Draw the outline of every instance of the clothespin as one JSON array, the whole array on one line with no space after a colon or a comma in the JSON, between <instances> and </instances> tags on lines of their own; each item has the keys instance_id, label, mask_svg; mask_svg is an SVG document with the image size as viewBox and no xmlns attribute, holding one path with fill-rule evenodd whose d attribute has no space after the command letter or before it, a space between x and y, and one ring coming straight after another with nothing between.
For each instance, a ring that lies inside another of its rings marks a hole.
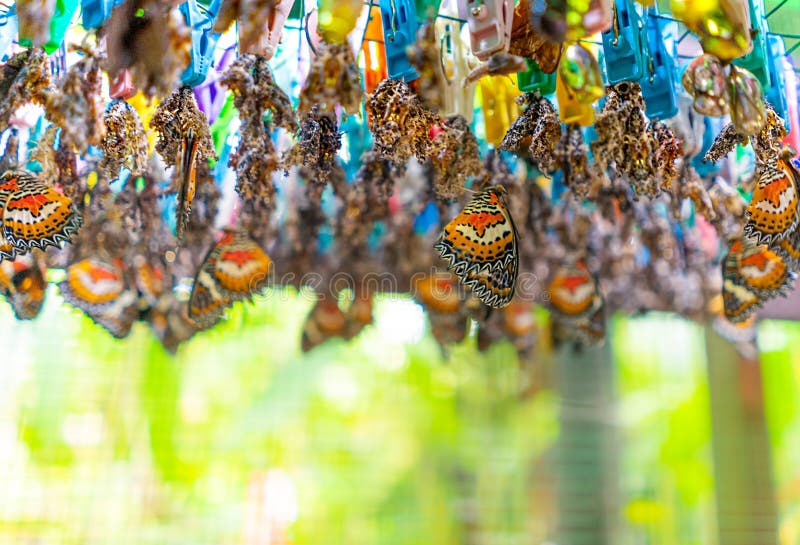
<instances>
[{"instance_id":1,"label":"clothespin","mask_svg":"<svg viewBox=\"0 0 800 545\"><path fill-rule=\"evenodd\" d=\"M767 58L768 47L767 42L768 24L765 15L764 3L763 0L748 0L749 5L751 34L753 47L748 54L733 60L733 64L742 68L749 70L759 81L765 94L771 87L770 74Z\"/></svg>"},{"instance_id":2,"label":"clothespin","mask_svg":"<svg viewBox=\"0 0 800 545\"><path fill-rule=\"evenodd\" d=\"M81 0L82 24L85 29L95 29L99 28L110 18L113 8L121 4L123 0Z\"/></svg>"},{"instance_id":3,"label":"clothespin","mask_svg":"<svg viewBox=\"0 0 800 545\"><path fill-rule=\"evenodd\" d=\"M187 24L191 30L192 45L190 63L181 76L182 84L195 87L203 82L213 62L213 57L217 42L221 34L212 30L221 6L221 0L212 0L207 7L202 4L197 0L188 0L178 7L186 19Z\"/></svg>"},{"instance_id":4,"label":"clothespin","mask_svg":"<svg viewBox=\"0 0 800 545\"><path fill-rule=\"evenodd\" d=\"M775 35L769 35L767 38L767 61L771 86L769 90L765 92L765 98L772 105L776 112L785 121L787 129L790 128L788 109L785 63L786 50L785 43L782 37Z\"/></svg>"},{"instance_id":5,"label":"clothespin","mask_svg":"<svg viewBox=\"0 0 800 545\"><path fill-rule=\"evenodd\" d=\"M444 0L440 7L440 13L447 16L436 19L435 24L437 37L441 50L441 63L446 82L443 92L444 99L440 114L445 117L459 114L471 123L474 113L474 100L476 83L462 84L470 71L470 59L471 53L468 46L469 36L467 27L462 25L455 20L458 14L458 8L455 0ZM473 56L471 60L477 61Z\"/></svg>"},{"instance_id":6,"label":"clothespin","mask_svg":"<svg viewBox=\"0 0 800 545\"><path fill-rule=\"evenodd\" d=\"M18 39L18 27L15 7L11 6L0 14L0 61L4 61L12 54L11 47L12 43Z\"/></svg>"},{"instance_id":7,"label":"clothespin","mask_svg":"<svg viewBox=\"0 0 800 545\"><path fill-rule=\"evenodd\" d=\"M556 80L557 76L556 72L549 74L544 73L536 62L531 59L526 59L528 70L517 73L518 84L520 91L527 93L539 90L542 95L552 95L556 90Z\"/></svg>"},{"instance_id":8,"label":"clothespin","mask_svg":"<svg viewBox=\"0 0 800 545\"><path fill-rule=\"evenodd\" d=\"M593 124L595 116L594 110L591 105L579 102L570 92L559 72L557 77L556 90L556 94L559 111L559 117L563 123L571 124L575 123L585 127Z\"/></svg>"},{"instance_id":9,"label":"clothespin","mask_svg":"<svg viewBox=\"0 0 800 545\"><path fill-rule=\"evenodd\" d=\"M438 210L434 202L430 201L420 213L416 217L414 223L414 232L419 235L423 235L427 234L437 227L440 219Z\"/></svg>"},{"instance_id":10,"label":"clothespin","mask_svg":"<svg viewBox=\"0 0 800 545\"><path fill-rule=\"evenodd\" d=\"M639 81L645 74L645 60L643 56L642 29L644 25L637 10L637 7L633 0L615 0L613 7L613 17L612 28L602 33L603 49L607 78L612 85L623 81Z\"/></svg>"},{"instance_id":11,"label":"clothespin","mask_svg":"<svg viewBox=\"0 0 800 545\"><path fill-rule=\"evenodd\" d=\"M278 0L274 6L270 14L265 31L260 38L256 47L252 49L244 48L239 52L248 53L253 53L262 55L269 60L274 56L281 38L283 29L287 18L292 10L294 4L294 0Z\"/></svg>"},{"instance_id":12,"label":"clothespin","mask_svg":"<svg viewBox=\"0 0 800 545\"><path fill-rule=\"evenodd\" d=\"M644 47L646 58L646 69L643 76L639 82L646 105L646 115L652 119L668 119L678 114L678 94L676 66L675 59L677 52L673 33L662 24L657 16L657 6L649 8L646 13L646 21L641 31L641 42Z\"/></svg>"},{"instance_id":13,"label":"clothespin","mask_svg":"<svg viewBox=\"0 0 800 545\"><path fill-rule=\"evenodd\" d=\"M416 7L413 0L380 0L380 5L385 43L387 71L390 78L401 78L408 82L418 79L418 74L409 61L406 51L407 47L415 42L418 25Z\"/></svg>"},{"instance_id":14,"label":"clothespin","mask_svg":"<svg viewBox=\"0 0 800 545\"><path fill-rule=\"evenodd\" d=\"M507 51L510 45L511 29L513 19L514 5L514 0L458 0L459 18L467 20L469 30L472 53L480 60L485 61L492 55L496 53Z\"/></svg>"},{"instance_id":15,"label":"clothespin","mask_svg":"<svg viewBox=\"0 0 800 545\"><path fill-rule=\"evenodd\" d=\"M364 56L364 81L366 93L372 93L380 82L388 77L386 62L386 50L384 45L384 41L380 7L374 4L369 11L368 20L365 30L363 43L361 48Z\"/></svg>"},{"instance_id":16,"label":"clothespin","mask_svg":"<svg viewBox=\"0 0 800 545\"><path fill-rule=\"evenodd\" d=\"M521 94L517 86L515 74L508 76L491 76L485 77L478 81L484 121L485 140L495 146L499 145L511 124L521 113L515 99Z\"/></svg>"},{"instance_id":17,"label":"clothespin","mask_svg":"<svg viewBox=\"0 0 800 545\"><path fill-rule=\"evenodd\" d=\"M66 31L78 7L78 0L56 0L55 10L52 18L50 21L50 37L42 46L47 53L51 54L57 50L63 42ZM20 36L20 44L27 47L33 45L31 40L26 37Z\"/></svg>"},{"instance_id":18,"label":"clothespin","mask_svg":"<svg viewBox=\"0 0 800 545\"><path fill-rule=\"evenodd\" d=\"M112 83L111 81L109 91L111 99L128 99L132 97L136 94L136 89L133 83L131 73L126 69L122 69Z\"/></svg>"},{"instance_id":19,"label":"clothespin","mask_svg":"<svg viewBox=\"0 0 800 545\"><path fill-rule=\"evenodd\" d=\"M235 44L225 49L216 65L211 67L207 76L202 83L194 87L194 93L198 106L203 113L205 113L210 123L214 123L221 111L225 102L227 91L219 82L221 75L228 67L235 57Z\"/></svg>"}]
</instances>

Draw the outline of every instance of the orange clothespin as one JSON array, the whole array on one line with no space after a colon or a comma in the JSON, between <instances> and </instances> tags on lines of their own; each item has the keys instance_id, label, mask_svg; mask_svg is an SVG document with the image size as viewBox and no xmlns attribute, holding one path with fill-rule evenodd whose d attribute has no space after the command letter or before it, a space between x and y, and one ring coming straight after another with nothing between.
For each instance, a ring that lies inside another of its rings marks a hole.
<instances>
[{"instance_id":1,"label":"orange clothespin","mask_svg":"<svg viewBox=\"0 0 800 545\"><path fill-rule=\"evenodd\" d=\"M511 124L521 113L516 98L521 94L517 86L516 75L508 76L491 76L485 77L478 81L484 120L485 140L496 146L501 142Z\"/></svg>"},{"instance_id":2,"label":"orange clothespin","mask_svg":"<svg viewBox=\"0 0 800 545\"><path fill-rule=\"evenodd\" d=\"M556 94L559 110L559 117L563 123L571 124L576 123L582 126L588 126L593 124L595 115L594 110L591 105L579 102L569 91L559 73L557 78L556 87Z\"/></svg>"},{"instance_id":3,"label":"orange clothespin","mask_svg":"<svg viewBox=\"0 0 800 545\"><path fill-rule=\"evenodd\" d=\"M372 93L380 82L388 77L387 67L385 61L386 55L380 7L377 5L373 5L370 10L369 17L365 31L362 47L362 51L364 58L364 77L365 89L367 93Z\"/></svg>"}]
</instances>

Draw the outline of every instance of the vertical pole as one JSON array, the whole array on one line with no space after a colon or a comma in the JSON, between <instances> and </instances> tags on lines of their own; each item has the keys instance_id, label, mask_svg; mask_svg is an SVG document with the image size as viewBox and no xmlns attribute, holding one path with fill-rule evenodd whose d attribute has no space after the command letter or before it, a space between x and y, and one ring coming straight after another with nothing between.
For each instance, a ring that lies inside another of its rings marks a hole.
<instances>
[{"instance_id":1,"label":"vertical pole","mask_svg":"<svg viewBox=\"0 0 800 545\"><path fill-rule=\"evenodd\" d=\"M603 545L616 543L615 534L618 498L617 463L619 456L615 425L613 364L610 348L607 343L602 347L576 349L572 346L563 346L558 349L555 362L558 391L560 395L560 432L556 452L558 503L558 521L556 542L565 545Z\"/></svg>"},{"instance_id":2,"label":"vertical pole","mask_svg":"<svg viewBox=\"0 0 800 545\"><path fill-rule=\"evenodd\" d=\"M718 525L718 543L726 545L777 545L778 541L776 501L772 473L770 445L765 417L760 360L742 357L731 344L716 334L710 327L706 327L706 345L712 424L712 438Z\"/></svg>"}]
</instances>

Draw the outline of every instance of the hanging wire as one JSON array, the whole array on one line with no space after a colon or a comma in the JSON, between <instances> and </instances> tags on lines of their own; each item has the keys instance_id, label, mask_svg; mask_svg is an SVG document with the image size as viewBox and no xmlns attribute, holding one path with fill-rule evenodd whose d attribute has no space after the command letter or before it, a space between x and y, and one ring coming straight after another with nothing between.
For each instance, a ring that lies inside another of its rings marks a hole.
<instances>
[{"instance_id":1,"label":"hanging wire","mask_svg":"<svg viewBox=\"0 0 800 545\"><path fill-rule=\"evenodd\" d=\"M778 4L765 15L766 20L767 19L781 8L786 4L788 3L788 0L781 0Z\"/></svg>"}]
</instances>

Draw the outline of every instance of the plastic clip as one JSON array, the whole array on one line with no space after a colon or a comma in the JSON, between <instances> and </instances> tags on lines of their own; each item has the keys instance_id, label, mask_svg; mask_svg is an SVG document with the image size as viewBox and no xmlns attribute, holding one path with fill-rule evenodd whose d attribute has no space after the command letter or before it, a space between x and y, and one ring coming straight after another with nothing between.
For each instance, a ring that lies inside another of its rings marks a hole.
<instances>
[{"instance_id":1,"label":"plastic clip","mask_svg":"<svg viewBox=\"0 0 800 545\"><path fill-rule=\"evenodd\" d=\"M579 101L570 91L568 87L565 83L559 71L557 76L556 93L560 119L563 123L572 124L577 124L585 127L594 124L595 115L593 107L589 104L585 104Z\"/></svg>"},{"instance_id":2,"label":"plastic clip","mask_svg":"<svg viewBox=\"0 0 800 545\"><path fill-rule=\"evenodd\" d=\"M533 59L526 59L528 70L517 73L518 84L520 91L527 93L539 90L542 95L552 95L556 90L557 73L545 74Z\"/></svg>"},{"instance_id":3,"label":"plastic clip","mask_svg":"<svg viewBox=\"0 0 800 545\"><path fill-rule=\"evenodd\" d=\"M662 27L655 7L648 10L646 23L642 30L642 42L645 49L647 60L647 68L640 82L646 105L646 113L649 118L665 120L678 114L678 101L677 72L675 60L677 53L673 34Z\"/></svg>"},{"instance_id":4,"label":"plastic clip","mask_svg":"<svg viewBox=\"0 0 800 545\"><path fill-rule=\"evenodd\" d=\"M364 56L364 81L366 93L371 94L380 82L388 77L386 65L386 51L384 46L384 42L380 8L374 4L370 10L367 24L365 30L362 52Z\"/></svg>"},{"instance_id":5,"label":"plastic clip","mask_svg":"<svg viewBox=\"0 0 800 545\"><path fill-rule=\"evenodd\" d=\"M123 69L117 75L113 82L110 82L109 93L111 98L116 99L128 99L132 97L136 94L136 89L133 83L131 75L127 69Z\"/></svg>"},{"instance_id":6,"label":"plastic clip","mask_svg":"<svg viewBox=\"0 0 800 545\"><path fill-rule=\"evenodd\" d=\"M217 42L221 34L212 30L221 5L221 0L213 0L207 8L195 0L188 0L179 8L185 17L191 32L192 43L190 63L181 76L182 84L194 87L200 84L204 81L209 69L212 65Z\"/></svg>"},{"instance_id":7,"label":"plastic clip","mask_svg":"<svg viewBox=\"0 0 800 545\"><path fill-rule=\"evenodd\" d=\"M767 56L768 51L767 42L768 25L766 20L763 0L748 0L749 5L752 42L753 47L751 51L742 57L733 60L733 64L739 67L749 70L759 81L765 94L770 88L772 83L770 79L770 73L768 65Z\"/></svg>"},{"instance_id":8,"label":"plastic clip","mask_svg":"<svg viewBox=\"0 0 800 545\"><path fill-rule=\"evenodd\" d=\"M766 99L772 106L785 122L788 130L789 124L785 62L786 50L784 39L776 35L769 35L767 38L767 48L769 77L772 84L770 88L765 94Z\"/></svg>"},{"instance_id":9,"label":"plastic clip","mask_svg":"<svg viewBox=\"0 0 800 545\"><path fill-rule=\"evenodd\" d=\"M283 28L295 2L292 0L278 0L269 16L266 28L254 49L248 48L244 48L239 52L259 54L263 56L268 60L273 58L281 39Z\"/></svg>"},{"instance_id":10,"label":"plastic clip","mask_svg":"<svg viewBox=\"0 0 800 545\"><path fill-rule=\"evenodd\" d=\"M441 67L445 81L442 107L439 113L444 117L449 117L453 115L462 115L467 121L472 122L474 110L475 83L464 84L466 78L470 71L470 61L471 53L468 44L469 40L468 29L456 21L458 10L455 0L444 0L440 6L439 13L448 16L437 19L435 23L437 38L441 47L440 55ZM473 56L472 60L477 63Z\"/></svg>"},{"instance_id":11,"label":"plastic clip","mask_svg":"<svg viewBox=\"0 0 800 545\"><path fill-rule=\"evenodd\" d=\"M472 53L479 59L485 62L493 54L506 51L509 49L514 9L514 0L459 0L458 6L460 18L467 20L469 30Z\"/></svg>"},{"instance_id":12,"label":"plastic clip","mask_svg":"<svg viewBox=\"0 0 800 545\"><path fill-rule=\"evenodd\" d=\"M477 84L480 91L484 123L485 140L495 146L499 145L512 123L521 113L516 99L520 94L516 84L516 78L513 74L509 76L491 76L482 78Z\"/></svg>"},{"instance_id":13,"label":"plastic clip","mask_svg":"<svg viewBox=\"0 0 800 545\"><path fill-rule=\"evenodd\" d=\"M642 30L643 25L635 4L632 0L616 0L614 6L614 17L611 29L602 33L603 50L607 77L611 85L624 81L638 81L646 75L645 64L643 57Z\"/></svg>"},{"instance_id":14,"label":"plastic clip","mask_svg":"<svg viewBox=\"0 0 800 545\"><path fill-rule=\"evenodd\" d=\"M401 78L408 82L418 79L418 74L415 69L410 63L406 51L408 47L415 42L418 25L416 8L414 0L380 0L380 5L385 42L387 71L390 78Z\"/></svg>"},{"instance_id":15,"label":"plastic clip","mask_svg":"<svg viewBox=\"0 0 800 545\"><path fill-rule=\"evenodd\" d=\"M109 19L114 8L123 2L123 0L82 0L81 4L82 16L82 24L85 29L95 29L99 28Z\"/></svg>"}]
</instances>

